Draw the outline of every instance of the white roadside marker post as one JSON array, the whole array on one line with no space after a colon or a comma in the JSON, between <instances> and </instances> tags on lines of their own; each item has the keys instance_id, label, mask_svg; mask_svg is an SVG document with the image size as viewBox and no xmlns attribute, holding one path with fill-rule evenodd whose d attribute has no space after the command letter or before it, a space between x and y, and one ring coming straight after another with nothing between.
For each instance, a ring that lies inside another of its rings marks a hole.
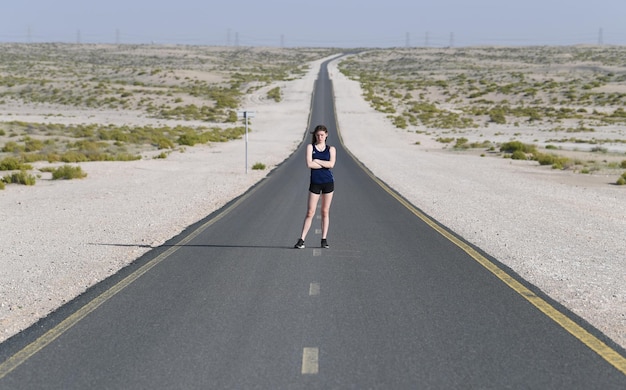
<instances>
[{"instance_id":1,"label":"white roadside marker post","mask_svg":"<svg viewBox=\"0 0 626 390\"><path fill-rule=\"evenodd\" d=\"M245 120L245 169L246 175L248 172L248 118L252 118L256 116L254 111L242 110L244 111L238 111L237 116L238 114L238 118L244 118Z\"/></svg>"}]
</instances>

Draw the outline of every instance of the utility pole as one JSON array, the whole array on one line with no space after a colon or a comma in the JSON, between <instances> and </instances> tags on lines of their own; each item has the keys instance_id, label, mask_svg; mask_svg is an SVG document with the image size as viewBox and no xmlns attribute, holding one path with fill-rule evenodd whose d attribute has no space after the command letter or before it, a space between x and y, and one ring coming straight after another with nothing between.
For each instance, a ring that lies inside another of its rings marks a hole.
<instances>
[{"instance_id":1,"label":"utility pole","mask_svg":"<svg viewBox=\"0 0 626 390\"><path fill-rule=\"evenodd\" d=\"M603 45L603 28L600 28L599 30L598 43L599 45Z\"/></svg>"},{"instance_id":2,"label":"utility pole","mask_svg":"<svg viewBox=\"0 0 626 390\"><path fill-rule=\"evenodd\" d=\"M408 48L410 47L410 33L408 32L406 33L405 42L405 47Z\"/></svg>"},{"instance_id":3,"label":"utility pole","mask_svg":"<svg viewBox=\"0 0 626 390\"><path fill-rule=\"evenodd\" d=\"M454 34L452 31L450 34L450 45L448 46L453 47L454 45Z\"/></svg>"}]
</instances>

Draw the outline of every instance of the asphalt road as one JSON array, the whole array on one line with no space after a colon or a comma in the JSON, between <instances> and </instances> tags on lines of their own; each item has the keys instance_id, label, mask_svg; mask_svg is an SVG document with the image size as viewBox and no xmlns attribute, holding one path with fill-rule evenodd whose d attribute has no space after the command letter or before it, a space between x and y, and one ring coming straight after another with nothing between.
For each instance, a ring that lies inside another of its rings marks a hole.
<instances>
[{"instance_id":1,"label":"asphalt road","mask_svg":"<svg viewBox=\"0 0 626 390\"><path fill-rule=\"evenodd\" d=\"M464 389L486 388L563 389L626 389L624 354L599 332L567 312L491 258L426 218L370 175L344 150L336 133L332 94L323 69L316 87L310 127L324 122L332 132L328 142L337 146L336 189L331 212L330 249L319 249L319 219L315 220L303 250L293 249L305 213L308 179L302 147L255 188L101 284L30 329L0 345L0 389Z\"/></svg>"}]
</instances>

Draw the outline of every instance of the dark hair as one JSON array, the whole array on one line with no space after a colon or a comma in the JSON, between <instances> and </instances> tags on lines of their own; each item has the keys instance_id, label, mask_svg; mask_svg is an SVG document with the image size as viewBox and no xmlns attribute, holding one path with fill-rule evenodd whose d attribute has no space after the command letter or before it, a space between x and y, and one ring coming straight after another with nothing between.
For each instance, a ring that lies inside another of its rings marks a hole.
<instances>
[{"instance_id":1,"label":"dark hair","mask_svg":"<svg viewBox=\"0 0 626 390\"><path fill-rule=\"evenodd\" d=\"M325 125L317 125L311 133L312 135L312 144L316 144L316 139L315 135L318 131L322 131L328 134L328 130Z\"/></svg>"}]
</instances>

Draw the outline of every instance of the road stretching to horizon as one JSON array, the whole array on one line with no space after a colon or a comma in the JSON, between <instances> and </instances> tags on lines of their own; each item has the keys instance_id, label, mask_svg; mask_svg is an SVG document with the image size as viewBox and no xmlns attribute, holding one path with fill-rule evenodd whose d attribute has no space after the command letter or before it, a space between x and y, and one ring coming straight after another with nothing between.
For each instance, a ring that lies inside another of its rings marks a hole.
<instances>
[{"instance_id":1,"label":"road stretching to horizon","mask_svg":"<svg viewBox=\"0 0 626 390\"><path fill-rule=\"evenodd\" d=\"M625 354L605 336L539 292L503 266L431 220L367 172L345 149L337 136L331 84L324 64L315 88L310 127L323 123L332 131L328 143L337 147L336 190L331 211L330 249L319 249L319 213L307 238L305 250L293 249L305 212L309 173L304 162L304 147L309 135L296 153L250 191L92 289L27 330L0 345L0 389L93 389L116 388L149 389L281 389L382 388L386 389L459 388L626 389Z\"/></svg>"}]
</instances>

